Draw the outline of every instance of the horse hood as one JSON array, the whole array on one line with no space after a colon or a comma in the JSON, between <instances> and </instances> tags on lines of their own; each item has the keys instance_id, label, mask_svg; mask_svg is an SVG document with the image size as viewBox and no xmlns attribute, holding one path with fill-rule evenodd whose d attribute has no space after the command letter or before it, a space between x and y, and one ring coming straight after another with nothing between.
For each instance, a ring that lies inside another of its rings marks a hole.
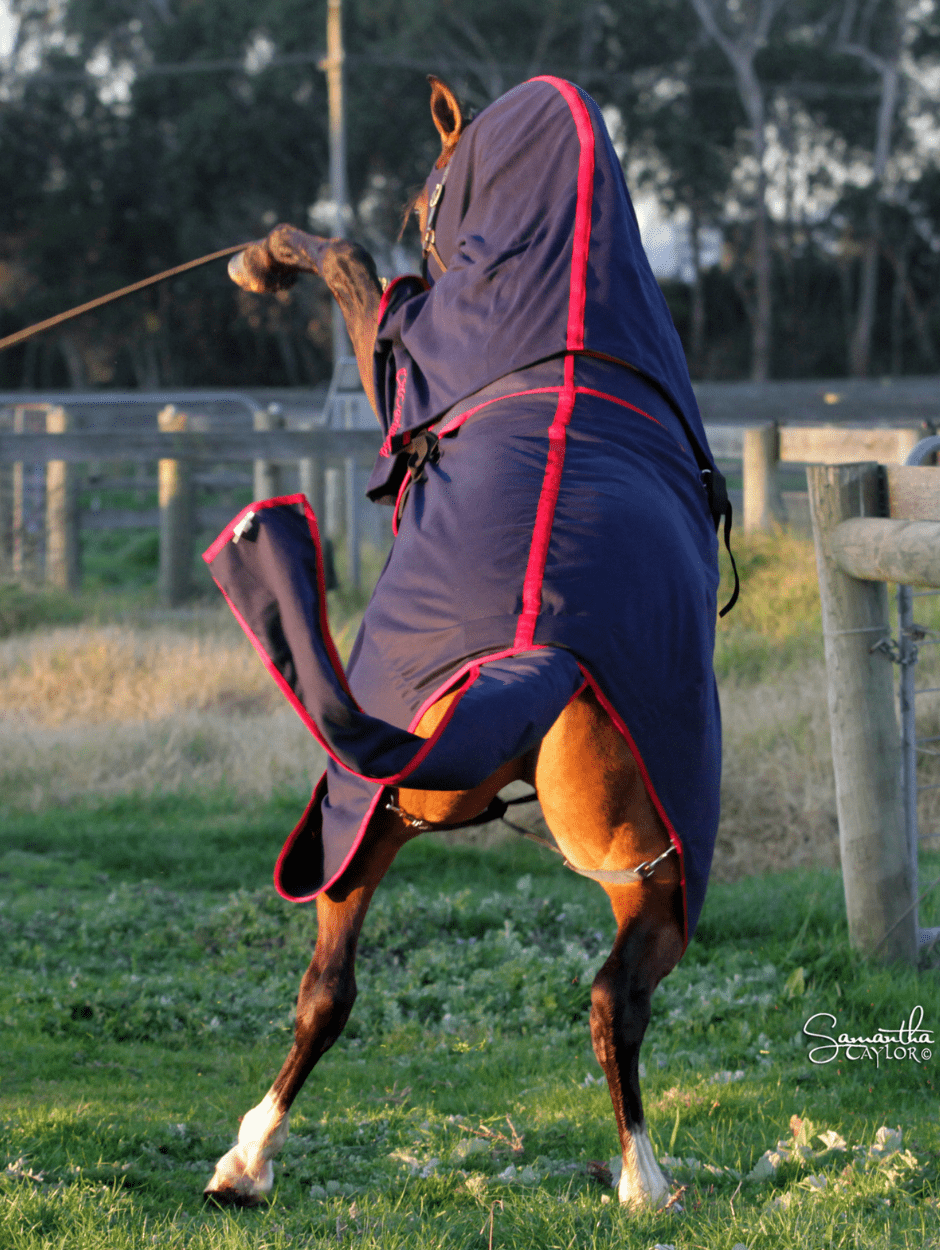
<instances>
[{"instance_id":1,"label":"horse hood","mask_svg":"<svg viewBox=\"0 0 940 1250\"><path fill-rule=\"evenodd\" d=\"M523 83L486 108L465 129L446 170L434 170L428 181L429 194L447 176L435 223L436 246L447 268L444 273L430 260L430 286L413 277L399 278L389 288L381 306L376 349L376 391L388 438L383 451L387 457L409 441L408 432L434 421L458 402L507 374L566 351L588 352L634 368L661 391L703 449L708 449L682 348L664 298L647 260L623 173L598 106L581 88L548 76ZM375 478L369 494L383 495Z\"/></svg>"}]
</instances>

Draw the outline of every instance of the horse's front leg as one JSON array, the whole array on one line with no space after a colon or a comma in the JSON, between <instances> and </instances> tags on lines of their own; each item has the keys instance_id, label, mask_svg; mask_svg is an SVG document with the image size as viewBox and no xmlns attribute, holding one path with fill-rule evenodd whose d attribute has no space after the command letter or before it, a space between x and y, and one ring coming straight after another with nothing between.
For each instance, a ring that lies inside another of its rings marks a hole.
<instances>
[{"instance_id":1,"label":"horse's front leg","mask_svg":"<svg viewBox=\"0 0 940 1250\"><path fill-rule=\"evenodd\" d=\"M329 239L311 235L290 225L283 224L274 228L265 240L250 245L229 261L229 274L238 285L257 293L274 292L292 285L299 271L321 276L339 305L355 352L363 386L373 410L377 412L373 376L373 356L382 290L373 258L361 245L340 238Z\"/></svg>"},{"instance_id":2,"label":"horse's front leg","mask_svg":"<svg viewBox=\"0 0 940 1250\"><path fill-rule=\"evenodd\" d=\"M237 1142L220 1160L205 1190L206 1199L220 1205L254 1206L263 1200L273 1185L273 1159L287 1141L290 1107L313 1067L340 1036L356 998L354 964L359 934L375 889L399 849L413 834L395 817L384 811L343 877L330 892L317 897L318 934L314 955L299 990L294 1043L278 1076L264 1098L242 1117Z\"/></svg>"},{"instance_id":3,"label":"horse's front leg","mask_svg":"<svg viewBox=\"0 0 940 1250\"><path fill-rule=\"evenodd\" d=\"M652 991L680 958L683 940L676 914L676 883L650 880L627 886L608 888L619 930L611 953L592 983L590 1026L594 1051L607 1079L622 1150L622 1169L619 1185L620 1202L635 1208L648 1204L662 1207L668 1198L669 1186L659 1167L646 1131L640 1088L639 1065L640 1048L650 1019Z\"/></svg>"}]
</instances>

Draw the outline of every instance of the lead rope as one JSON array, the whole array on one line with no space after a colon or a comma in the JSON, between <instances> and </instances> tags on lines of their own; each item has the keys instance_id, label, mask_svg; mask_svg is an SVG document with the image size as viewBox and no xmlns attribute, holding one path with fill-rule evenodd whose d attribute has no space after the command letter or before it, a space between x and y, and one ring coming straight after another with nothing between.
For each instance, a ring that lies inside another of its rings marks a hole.
<instances>
[{"instance_id":1,"label":"lead rope","mask_svg":"<svg viewBox=\"0 0 940 1250\"><path fill-rule=\"evenodd\" d=\"M93 310L106 304L195 268L244 250L249 244L240 243L187 262L104 295L0 339L0 351L10 348L59 324Z\"/></svg>"}]
</instances>

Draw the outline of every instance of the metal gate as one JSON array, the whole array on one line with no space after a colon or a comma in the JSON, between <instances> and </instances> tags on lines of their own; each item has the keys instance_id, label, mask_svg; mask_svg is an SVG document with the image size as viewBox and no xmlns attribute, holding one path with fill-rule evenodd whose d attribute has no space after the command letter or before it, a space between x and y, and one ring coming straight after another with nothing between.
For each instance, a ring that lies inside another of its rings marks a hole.
<instances>
[{"instance_id":1,"label":"metal gate","mask_svg":"<svg viewBox=\"0 0 940 1250\"><path fill-rule=\"evenodd\" d=\"M940 782L919 785L917 773L918 758L940 756L940 734L918 737L916 719L916 695L940 693L940 686L916 687L916 671L920 648L940 644L940 631L919 626L914 619L914 600L940 596L940 590L914 591L911 586L899 585L897 592L898 616L898 643L891 649L900 669L899 688L904 824L914 876L914 919L918 948L922 949L940 938L940 927L924 928L920 926L918 912L920 902L940 881L935 881L921 893L918 865L920 841L940 841L940 830L921 834L919 827L918 798L923 791L940 789ZM905 461L906 465L921 465L940 448L940 436L931 436L919 442Z\"/></svg>"}]
</instances>

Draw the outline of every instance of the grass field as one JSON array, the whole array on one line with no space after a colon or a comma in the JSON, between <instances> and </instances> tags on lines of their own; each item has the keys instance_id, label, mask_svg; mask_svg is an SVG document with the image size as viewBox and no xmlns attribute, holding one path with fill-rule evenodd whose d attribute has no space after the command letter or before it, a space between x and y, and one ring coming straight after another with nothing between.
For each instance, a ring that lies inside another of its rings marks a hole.
<instances>
[{"instance_id":1,"label":"grass field","mask_svg":"<svg viewBox=\"0 0 940 1250\"><path fill-rule=\"evenodd\" d=\"M849 951L834 851L834 809L812 563L805 542L739 544L747 597L719 632L718 660L728 741L718 871L695 942L657 994L644 1053L644 1092L653 1145L683 1192L671 1211L631 1217L620 1209L603 1171L618 1151L613 1116L586 1027L590 981L614 934L605 896L535 846L497 832L412 842L395 863L366 921L358 967L359 999L343 1038L315 1071L298 1102L269 1207L252 1212L203 1209L199 1194L243 1113L265 1090L289 1046L292 1002L315 935L312 911L280 902L269 885L272 863L321 761L300 727L276 705L260 666L232 627L209 611L156 624L123 599L109 615L100 602L75 624L40 607L0 644L0 942L6 961L0 1004L1 1249L188 1247L572 1247L695 1248L940 1247L940 1125L935 1058L811 1060L803 1023L826 1011L852 1036L900 1026L921 1005L927 1030L940 1027L938 968L880 970ZM923 860L922 881L940 876L940 855ZM940 904L930 897L924 920L940 924Z\"/></svg>"}]
</instances>

